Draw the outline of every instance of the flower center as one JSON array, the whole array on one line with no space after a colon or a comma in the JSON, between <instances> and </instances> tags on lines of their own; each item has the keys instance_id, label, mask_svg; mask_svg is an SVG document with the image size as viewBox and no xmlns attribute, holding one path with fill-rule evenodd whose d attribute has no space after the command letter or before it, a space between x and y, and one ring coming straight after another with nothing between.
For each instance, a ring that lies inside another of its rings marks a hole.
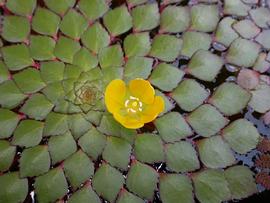
<instances>
[{"instance_id":1,"label":"flower center","mask_svg":"<svg viewBox=\"0 0 270 203\"><path fill-rule=\"evenodd\" d=\"M125 106L128 113L134 113L142 111L142 107L143 105L141 101L138 98L131 96L125 101Z\"/></svg>"}]
</instances>

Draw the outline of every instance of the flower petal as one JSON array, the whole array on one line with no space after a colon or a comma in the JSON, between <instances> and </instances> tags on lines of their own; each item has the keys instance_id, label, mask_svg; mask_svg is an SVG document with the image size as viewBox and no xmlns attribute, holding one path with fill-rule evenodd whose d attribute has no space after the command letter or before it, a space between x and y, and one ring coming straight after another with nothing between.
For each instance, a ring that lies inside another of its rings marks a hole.
<instances>
[{"instance_id":1,"label":"flower petal","mask_svg":"<svg viewBox=\"0 0 270 203\"><path fill-rule=\"evenodd\" d=\"M152 121L164 110L165 106L163 98L160 96L155 96L153 104L147 105L143 111L141 117L142 121L145 123L151 122Z\"/></svg>"},{"instance_id":2,"label":"flower petal","mask_svg":"<svg viewBox=\"0 0 270 203\"><path fill-rule=\"evenodd\" d=\"M141 79L133 79L135 80L131 80L129 84L129 88L131 95L140 99L140 101L141 101L146 104L150 104L153 103L154 99L155 91L153 87L151 85L149 81Z\"/></svg>"},{"instance_id":3,"label":"flower petal","mask_svg":"<svg viewBox=\"0 0 270 203\"><path fill-rule=\"evenodd\" d=\"M126 128L131 129L136 129L140 128L144 126L144 124L145 123L141 122L141 119L137 120L139 119L131 118L133 117L126 115L128 116L124 116L119 113L117 113L113 114L113 115L115 119L116 120L122 125Z\"/></svg>"},{"instance_id":4,"label":"flower petal","mask_svg":"<svg viewBox=\"0 0 270 203\"><path fill-rule=\"evenodd\" d=\"M105 103L107 108L110 113L113 113L119 110L124 104L124 98L126 94L126 87L125 82L119 79L114 79L116 80L111 81L107 87L106 86L105 95Z\"/></svg>"}]
</instances>

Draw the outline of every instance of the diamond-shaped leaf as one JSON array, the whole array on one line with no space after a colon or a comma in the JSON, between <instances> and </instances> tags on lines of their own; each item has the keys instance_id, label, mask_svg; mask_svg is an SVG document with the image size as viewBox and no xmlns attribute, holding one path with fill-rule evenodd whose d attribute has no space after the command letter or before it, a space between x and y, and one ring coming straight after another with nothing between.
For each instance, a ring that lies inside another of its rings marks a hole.
<instances>
[{"instance_id":1,"label":"diamond-shaped leaf","mask_svg":"<svg viewBox=\"0 0 270 203\"><path fill-rule=\"evenodd\" d=\"M227 141L233 150L241 154L245 154L256 147L259 141L260 135L257 130L255 126L250 122L244 119L238 119L230 124L230 125L226 127L222 130L222 135L226 142Z\"/></svg>"},{"instance_id":2,"label":"diamond-shaped leaf","mask_svg":"<svg viewBox=\"0 0 270 203\"><path fill-rule=\"evenodd\" d=\"M118 193L122 187L124 183L124 178L120 172L109 165L107 164L102 164L96 172L92 180L92 184L94 189L98 194L103 196L107 201L113 202L116 198Z\"/></svg>"},{"instance_id":3,"label":"diamond-shaped leaf","mask_svg":"<svg viewBox=\"0 0 270 203\"><path fill-rule=\"evenodd\" d=\"M257 8L250 10L249 14L252 19L259 27L264 28L268 28L269 26L270 12L268 8L262 7L257 7Z\"/></svg>"},{"instance_id":4,"label":"diamond-shaped leaf","mask_svg":"<svg viewBox=\"0 0 270 203\"><path fill-rule=\"evenodd\" d=\"M79 138L78 143L79 145L86 154L96 160L98 157L102 152L106 144L106 136L99 132L96 128L92 127L89 131Z\"/></svg>"},{"instance_id":5,"label":"diamond-shaped leaf","mask_svg":"<svg viewBox=\"0 0 270 203\"><path fill-rule=\"evenodd\" d=\"M71 7L73 7L76 1L77 0L58 0L56 4L54 0L44 0L45 3L48 8L53 11L61 15L65 15L63 14Z\"/></svg>"},{"instance_id":6,"label":"diamond-shaped leaf","mask_svg":"<svg viewBox=\"0 0 270 203\"><path fill-rule=\"evenodd\" d=\"M47 83L50 83L59 81L63 79L63 77L65 65L64 63L57 61L48 61L46 62L42 62L40 68L40 72L42 80Z\"/></svg>"},{"instance_id":7,"label":"diamond-shaped leaf","mask_svg":"<svg viewBox=\"0 0 270 203\"><path fill-rule=\"evenodd\" d=\"M165 203L172 203L181 202L188 203L192 203L194 202L193 197L193 189L191 181L187 176L179 174L161 174L159 188L161 201Z\"/></svg>"},{"instance_id":8,"label":"diamond-shaped leaf","mask_svg":"<svg viewBox=\"0 0 270 203\"><path fill-rule=\"evenodd\" d=\"M210 46L212 40L209 34L203 33L201 32L189 31L184 33L182 38L183 40L182 48L181 51L181 55L188 57L190 57L197 51L201 49L203 50L207 50L211 47Z\"/></svg>"},{"instance_id":9,"label":"diamond-shaped leaf","mask_svg":"<svg viewBox=\"0 0 270 203\"><path fill-rule=\"evenodd\" d=\"M140 31L150 30L153 29L159 25L159 21L160 17L158 5L157 3L150 3L152 4L147 4L139 6L136 7L132 9L131 13L133 22L133 28L134 30L139 32Z\"/></svg>"},{"instance_id":10,"label":"diamond-shaped leaf","mask_svg":"<svg viewBox=\"0 0 270 203\"><path fill-rule=\"evenodd\" d=\"M198 30L196 31L209 32L214 31L219 21L219 10L218 5L214 4L208 5L202 4L198 4L191 7L191 29Z\"/></svg>"},{"instance_id":11,"label":"diamond-shaped leaf","mask_svg":"<svg viewBox=\"0 0 270 203\"><path fill-rule=\"evenodd\" d=\"M50 157L47 146L43 146L39 145L38 146L31 148L26 149L22 152L20 160L20 177L29 177L38 176L48 171L50 167Z\"/></svg>"},{"instance_id":12,"label":"diamond-shaped leaf","mask_svg":"<svg viewBox=\"0 0 270 203\"><path fill-rule=\"evenodd\" d=\"M155 120L154 123L162 139L167 142L173 142L178 141L188 136L192 135L192 131L191 129L183 117L177 112L171 112Z\"/></svg>"},{"instance_id":13,"label":"diamond-shaped leaf","mask_svg":"<svg viewBox=\"0 0 270 203\"><path fill-rule=\"evenodd\" d=\"M87 27L88 24L86 19L74 9L70 9L65 15L62 20L60 24L60 30L66 35L74 39L79 39L81 35Z\"/></svg>"},{"instance_id":14,"label":"diamond-shaped leaf","mask_svg":"<svg viewBox=\"0 0 270 203\"><path fill-rule=\"evenodd\" d=\"M107 138L107 143L104 149L102 156L104 160L108 161L112 166L125 170L127 169L129 162L131 150L132 149L130 144L124 140L120 138L109 136Z\"/></svg>"},{"instance_id":15,"label":"diamond-shaped leaf","mask_svg":"<svg viewBox=\"0 0 270 203\"><path fill-rule=\"evenodd\" d=\"M174 36L161 34L162 35L156 35L154 39L153 38L152 46L151 50L149 54L150 56L155 57L163 61L169 62L173 61L179 56L182 45L182 40Z\"/></svg>"},{"instance_id":16,"label":"diamond-shaped leaf","mask_svg":"<svg viewBox=\"0 0 270 203\"><path fill-rule=\"evenodd\" d=\"M60 168L54 168L45 174L36 178L34 183L35 191L37 196L37 200L40 202L54 202L64 196L68 191L68 184L65 178L65 176L62 169Z\"/></svg>"},{"instance_id":17,"label":"diamond-shaped leaf","mask_svg":"<svg viewBox=\"0 0 270 203\"><path fill-rule=\"evenodd\" d=\"M195 150L191 144L187 142L183 141L181 142L176 142L172 144L168 144L165 146L166 154L166 163L168 167L171 171L180 172L190 172L200 168L200 164Z\"/></svg>"},{"instance_id":18,"label":"diamond-shaped leaf","mask_svg":"<svg viewBox=\"0 0 270 203\"><path fill-rule=\"evenodd\" d=\"M84 46L91 50L93 52L97 54L99 51L101 49L109 45L110 41L110 37L106 30L102 27L100 23L96 22L96 23L89 27L84 33L81 38L81 40Z\"/></svg>"},{"instance_id":19,"label":"diamond-shaped leaf","mask_svg":"<svg viewBox=\"0 0 270 203\"><path fill-rule=\"evenodd\" d=\"M18 45L14 45L6 46L1 49L3 58L5 63L9 69L10 70L15 71L20 70L28 66L31 66L33 62L33 61L30 57L30 53L28 48L26 45L22 44L16 44Z\"/></svg>"},{"instance_id":20,"label":"diamond-shaped leaf","mask_svg":"<svg viewBox=\"0 0 270 203\"><path fill-rule=\"evenodd\" d=\"M125 6L121 6L116 8L115 8L107 12L103 18L103 21L105 26L112 36L116 36L124 33L131 29L132 25L132 18L128 11L127 7Z\"/></svg>"},{"instance_id":21,"label":"diamond-shaped leaf","mask_svg":"<svg viewBox=\"0 0 270 203\"><path fill-rule=\"evenodd\" d=\"M214 137L207 138L200 140L197 144L200 157L201 160L206 167L211 168L224 168L231 165L235 163L235 159L233 154L228 144L222 140L221 136L212 136Z\"/></svg>"},{"instance_id":22,"label":"diamond-shaped leaf","mask_svg":"<svg viewBox=\"0 0 270 203\"><path fill-rule=\"evenodd\" d=\"M27 39L28 36L30 32L30 24L27 18L23 17L15 16L5 16L4 18L2 34L1 35L3 38L4 39L10 42L21 42Z\"/></svg>"},{"instance_id":23,"label":"diamond-shaped leaf","mask_svg":"<svg viewBox=\"0 0 270 203\"><path fill-rule=\"evenodd\" d=\"M54 105L46 99L46 98L43 94L37 93L33 95L24 103L24 104L20 110L20 112L24 113L25 114L29 117L37 120L41 120L45 119L52 109Z\"/></svg>"},{"instance_id":24,"label":"diamond-shaped leaf","mask_svg":"<svg viewBox=\"0 0 270 203\"><path fill-rule=\"evenodd\" d=\"M75 152L76 152L77 148L76 143L73 137L70 132L68 132L66 133L58 136L54 136L49 139L48 146L52 161L52 164L54 164L65 159Z\"/></svg>"},{"instance_id":25,"label":"diamond-shaped leaf","mask_svg":"<svg viewBox=\"0 0 270 203\"><path fill-rule=\"evenodd\" d=\"M80 0L78 4L80 11L86 16L88 20L93 21L102 16L106 13L109 8L109 5L107 1L105 0L90 0L92 1L86 0Z\"/></svg>"},{"instance_id":26,"label":"diamond-shaped leaf","mask_svg":"<svg viewBox=\"0 0 270 203\"><path fill-rule=\"evenodd\" d=\"M53 36L56 34L60 21L60 17L49 10L44 8L38 7L36 10L32 20L32 29L37 32L41 34Z\"/></svg>"},{"instance_id":27,"label":"diamond-shaped leaf","mask_svg":"<svg viewBox=\"0 0 270 203\"><path fill-rule=\"evenodd\" d=\"M239 0L225 0L224 3L224 13L227 15L234 15L242 17L242 16L246 16L248 15L248 11L251 9L249 5L245 4L243 1Z\"/></svg>"},{"instance_id":28,"label":"diamond-shaped leaf","mask_svg":"<svg viewBox=\"0 0 270 203\"><path fill-rule=\"evenodd\" d=\"M174 33L186 31L190 25L190 14L189 9L188 7L174 6L168 6L161 12L160 27L160 32L167 32Z\"/></svg>"},{"instance_id":29,"label":"diamond-shaped leaf","mask_svg":"<svg viewBox=\"0 0 270 203\"><path fill-rule=\"evenodd\" d=\"M263 52L261 52L257 58L255 63L253 67L252 66L253 70L260 72L261 73L262 73L266 72L269 68L270 66L270 62L267 58L267 54ZM257 75L259 75L258 73Z\"/></svg>"},{"instance_id":30,"label":"diamond-shaped leaf","mask_svg":"<svg viewBox=\"0 0 270 203\"><path fill-rule=\"evenodd\" d=\"M0 138L6 138L10 137L13 133L13 132L17 126L18 123L20 119L18 115L15 113L11 111L6 109L0 108Z\"/></svg>"},{"instance_id":31,"label":"diamond-shaped leaf","mask_svg":"<svg viewBox=\"0 0 270 203\"><path fill-rule=\"evenodd\" d=\"M186 79L182 81L178 86L172 93L172 97L183 110L187 111L191 111L198 107L200 105L208 98L209 94L210 93L206 91L205 88L193 79Z\"/></svg>"},{"instance_id":32,"label":"diamond-shaped leaf","mask_svg":"<svg viewBox=\"0 0 270 203\"><path fill-rule=\"evenodd\" d=\"M249 101L251 96L250 93L234 83L228 82L224 82L226 83L221 84L215 91L210 99L210 103L217 107L221 112L228 116L236 114L246 107Z\"/></svg>"},{"instance_id":33,"label":"diamond-shaped leaf","mask_svg":"<svg viewBox=\"0 0 270 203\"><path fill-rule=\"evenodd\" d=\"M253 89L255 89L259 83L259 76L257 72L253 70L247 69L243 69L238 73L237 80L237 84L244 88L248 90Z\"/></svg>"},{"instance_id":34,"label":"diamond-shaped leaf","mask_svg":"<svg viewBox=\"0 0 270 203\"><path fill-rule=\"evenodd\" d=\"M201 80L208 81L213 81L218 74L222 68L223 64L223 61L219 56L215 55L208 51L202 50L200 50L194 54L191 59L188 65L187 72L199 79Z\"/></svg>"},{"instance_id":35,"label":"diamond-shaped leaf","mask_svg":"<svg viewBox=\"0 0 270 203\"><path fill-rule=\"evenodd\" d=\"M9 142L5 140L0 140L0 172L3 172L8 170L12 164L16 153L16 148L15 146L11 146ZM1 191L0 193L0 198L1 196Z\"/></svg>"},{"instance_id":36,"label":"diamond-shaped leaf","mask_svg":"<svg viewBox=\"0 0 270 203\"><path fill-rule=\"evenodd\" d=\"M255 62L260 50L260 46L256 43L245 39L239 38L237 38L237 39L233 41L227 53L226 58L226 59L228 62L229 63L239 66L251 67Z\"/></svg>"},{"instance_id":37,"label":"diamond-shaped leaf","mask_svg":"<svg viewBox=\"0 0 270 203\"><path fill-rule=\"evenodd\" d=\"M75 53L81 49L79 48L81 48L79 43L69 38L65 37L60 37L56 44L54 51L54 55L58 58L64 62L68 63L72 63L74 55L77 54Z\"/></svg>"},{"instance_id":38,"label":"diamond-shaped leaf","mask_svg":"<svg viewBox=\"0 0 270 203\"><path fill-rule=\"evenodd\" d=\"M265 49L269 50L270 48L270 39L269 41L270 35L270 31L268 30L264 30L256 37L256 41L262 45Z\"/></svg>"},{"instance_id":39,"label":"diamond-shaped leaf","mask_svg":"<svg viewBox=\"0 0 270 203\"><path fill-rule=\"evenodd\" d=\"M7 8L14 13L20 15L27 16L31 16L31 15L33 11L36 6L36 0L7 0L6 5Z\"/></svg>"},{"instance_id":40,"label":"diamond-shaped leaf","mask_svg":"<svg viewBox=\"0 0 270 203\"><path fill-rule=\"evenodd\" d=\"M116 203L144 203L144 201L140 198L131 193L124 189L122 189L119 194Z\"/></svg>"},{"instance_id":41,"label":"diamond-shaped leaf","mask_svg":"<svg viewBox=\"0 0 270 203\"><path fill-rule=\"evenodd\" d=\"M10 172L12 173L7 173L3 175L0 176L1 189L0 192L0 198L2 202L7 202L5 203L12 202L23 202L26 198L28 191L28 180L26 179L21 179L18 172Z\"/></svg>"},{"instance_id":42,"label":"diamond-shaped leaf","mask_svg":"<svg viewBox=\"0 0 270 203\"><path fill-rule=\"evenodd\" d=\"M89 52L86 48L82 47L74 56L73 58L73 62L72 63L77 66L81 68L85 71L87 71L91 69L96 67L98 65L98 61L97 56Z\"/></svg>"},{"instance_id":43,"label":"diamond-shaped leaf","mask_svg":"<svg viewBox=\"0 0 270 203\"><path fill-rule=\"evenodd\" d=\"M12 143L13 145L17 145L23 147L33 147L39 144L42 139L42 136L44 124L42 122L33 120L24 120L20 122L20 123L17 127L14 133L13 140L12 138Z\"/></svg>"},{"instance_id":44,"label":"diamond-shaped leaf","mask_svg":"<svg viewBox=\"0 0 270 203\"><path fill-rule=\"evenodd\" d=\"M43 82L41 78L40 73L37 69L31 68L27 68L20 72L13 75L14 80L17 85L25 94L34 93L40 90L44 87L45 87L45 83Z\"/></svg>"},{"instance_id":45,"label":"diamond-shaped leaf","mask_svg":"<svg viewBox=\"0 0 270 203\"><path fill-rule=\"evenodd\" d=\"M255 90L250 93L252 93L252 97L249 103L249 107L250 106L257 112L262 113L266 113L269 109L270 111L270 86L265 84L260 84Z\"/></svg>"},{"instance_id":46,"label":"diamond-shaped leaf","mask_svg":"<svg viewBox=\"0 0 270 203\"><path fill-rule=\"evenodd\" d=\"M217 133L228 123L228 120L214 107L208 104L204 104L191 113L187 118L187 120L193 129L199 134L205 137L209 137L216 134Z\"/></svg>"},{"instance_id":47,"label":"diamond-shaped leaf","mask_svg":"<svg viewBox=\"0 0 270 203\"><path fill-rule=\"evenodd\" d=\"M255 193L257 193L257 187L255 181L253 177L253 173L248 167L244 166L233 166L235 167L231 167L225 170L225 176L227 181L229 185L229 189L230 189L232 195L232 199L240 199L245 198L254 194Z\"/></svg>"},{"instance_id":48,"label":"diamond-shaped leaf","mask_svg":"<svg viewBox=\"0 0 270 203\"><path fill-rule=\"evenodd\" d=\"M147 55L151 48L150 37L148 32L143 32L141 33L134 33L127 36L124 40L124 47L125 55L126 57L139 56L143 56Z\"/></svg>"},{"instance_id":49,"label":"diamond-shaped leaf","mask_svg":"<svg viewBox=\"0 0 270 203\"><path fill-rule=\"evenodd\" d=\"M101 201L98 196L92 189L90 186L86 186L81 189L76 191L68 200L67 202L70 203L81 203L86 202L97 203L101 203Z\"/></svg>"},{"instance_id":50,"label":"diamond-shaped leaf","mask_svg":"<svg viewBox=\"0 0 270 203\"><path fill-rule=\"evenodd\" d=\"M129 190L130 191L142 198L145 198L151 200L153 199L154 193L157 187L158 178L158 174L154 169L147 165L141 163L135 160L132 164L127 176L126 185Z\"/></svg>"},{"instance_id":51,"label":"diamond-shaped leaf","mask_svg":"<svg viewBox=\"0 0 270 203\"><path fill-rule=\"evenodd\" d=\"M0 61L0 84L9 79L10 75L10 74L6 66L3 62L4 61Z\"/></svg>"},{"instance_id":52,"label":"diamond-shaped leaf","mask_svg":"<svg viewBox=\"0 0 270 203\"><path fill-rule=\"evenodd\" d=\"M99 53L98 57L99 59L99 63L102 68L114 67L118 67L123 65L123 54L122 49L120 45L113 45L102 49Z\"/></svg>"},{"instance_id":53,"label":"diamond-shaped leaf","mask_svg":"<svg viewBox=\"0 0 270 203\"><path fill-rule=\"evenodd\" d=\"M199 201L203 203L219 203L223 201L229 200L231 198L231 194L229 188L228 183L225 178L224 173L224 172L220 170L208 169L193 175L192 177L195 189L195 194Z\"/></svg>"},{"instance_id":54,"label":"diamond-shaped leaf","mask_svg":"<svg viewBox=\"0 0 270 203\"><path fill-rule=\"evenodd\" d=\"M85 153L80 150L79 151L75 153L68 158L64 161L64 171L67 178L73 188L76 188L80 186L80 184L81 184L91 177L94 173L94 166L92 162L91 162L89 158Z\"/></svg>"},{"instance_id":55,"label":"diamond-shaped leaf","mask_svg":"<svg viewBox=\"0 0 270 203\"><path fill-rule=\"evenodd\" d=\"M65 133L68 129L67 115L53 112L50 112L46 118L45 123L44 132L44 136L48 136L59 135Z\"/></svg>"},{"instance_id":56,"label":"diamond-shaped leaf","mask_svg":"<svg viewBox=\"0 0 270 203\"><path fill-rule=\"evenodd\" d=\"M249 39L253 38L259 34L260 32L260 28L259 28L250 20L245 19L237 22L233 24L233 28L244 38Z\"/></svg>"},{"instance_id":57,"label":"diamond-shaped leaf","mask_svg":"<svg viewBox=\"0 0 270 203\"><path fill-rule=\"evenodd\" d=\"M8 80L0 84L0 103L3 108L13 108L19 105L27 96L25 95L21 92L13 81L14 80Z\"/></svg>"},{"instance_id":58,"label":"diamond-shaped leaf","mask_svg":"<svg viewBox=\"0 0 270 203\"><path fill-rule=\"evenodd\" d=\"M73 114L68 116L68 122L69 128L73 136L76 140L84 134L90 129L92 125L84 118L82 114Z\"/></svg>"}]
</instances>

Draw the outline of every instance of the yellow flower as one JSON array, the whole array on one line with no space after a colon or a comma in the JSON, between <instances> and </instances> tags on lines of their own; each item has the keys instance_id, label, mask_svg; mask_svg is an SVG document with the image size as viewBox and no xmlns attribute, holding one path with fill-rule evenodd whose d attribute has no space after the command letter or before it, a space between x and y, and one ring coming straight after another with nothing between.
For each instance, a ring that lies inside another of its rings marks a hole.
<instances>
[{"instance_id":1,"label":"yellow flower","mask_svg":"<svg viewBox=\"0 0 270 203\"><path fill-rule=\"evenodd\" d=\"M117 79L110 82L106 88L105 95L105 103L107 108L109 112L113 114L114 118L126 128L135 129L142 127L146 123L153 121L164 109L164 102L163 98L159 96L155 96L155 90L147 80L139 79L135 79L130 81L128 85L125 84L123 80Z\"/></svg>"}]
</instances>

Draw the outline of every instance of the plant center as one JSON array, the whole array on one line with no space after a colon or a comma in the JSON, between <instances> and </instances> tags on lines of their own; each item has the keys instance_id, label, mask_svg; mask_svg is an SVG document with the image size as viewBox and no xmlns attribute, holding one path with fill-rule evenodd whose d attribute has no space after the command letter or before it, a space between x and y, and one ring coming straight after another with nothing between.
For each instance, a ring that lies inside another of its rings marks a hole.
<instances>
[{"instance_id":1,"label":"plant center","mask_svg":"<svg viewBox=\"0 0 270 203\"><path fill-rule=\"evenodd\" d=\"M135 113L140 112L142 111L142 107L143 105L141 101L138 98L131 96L125 101L125 107L128 113Z\"/></svg>"}]
</instances>

